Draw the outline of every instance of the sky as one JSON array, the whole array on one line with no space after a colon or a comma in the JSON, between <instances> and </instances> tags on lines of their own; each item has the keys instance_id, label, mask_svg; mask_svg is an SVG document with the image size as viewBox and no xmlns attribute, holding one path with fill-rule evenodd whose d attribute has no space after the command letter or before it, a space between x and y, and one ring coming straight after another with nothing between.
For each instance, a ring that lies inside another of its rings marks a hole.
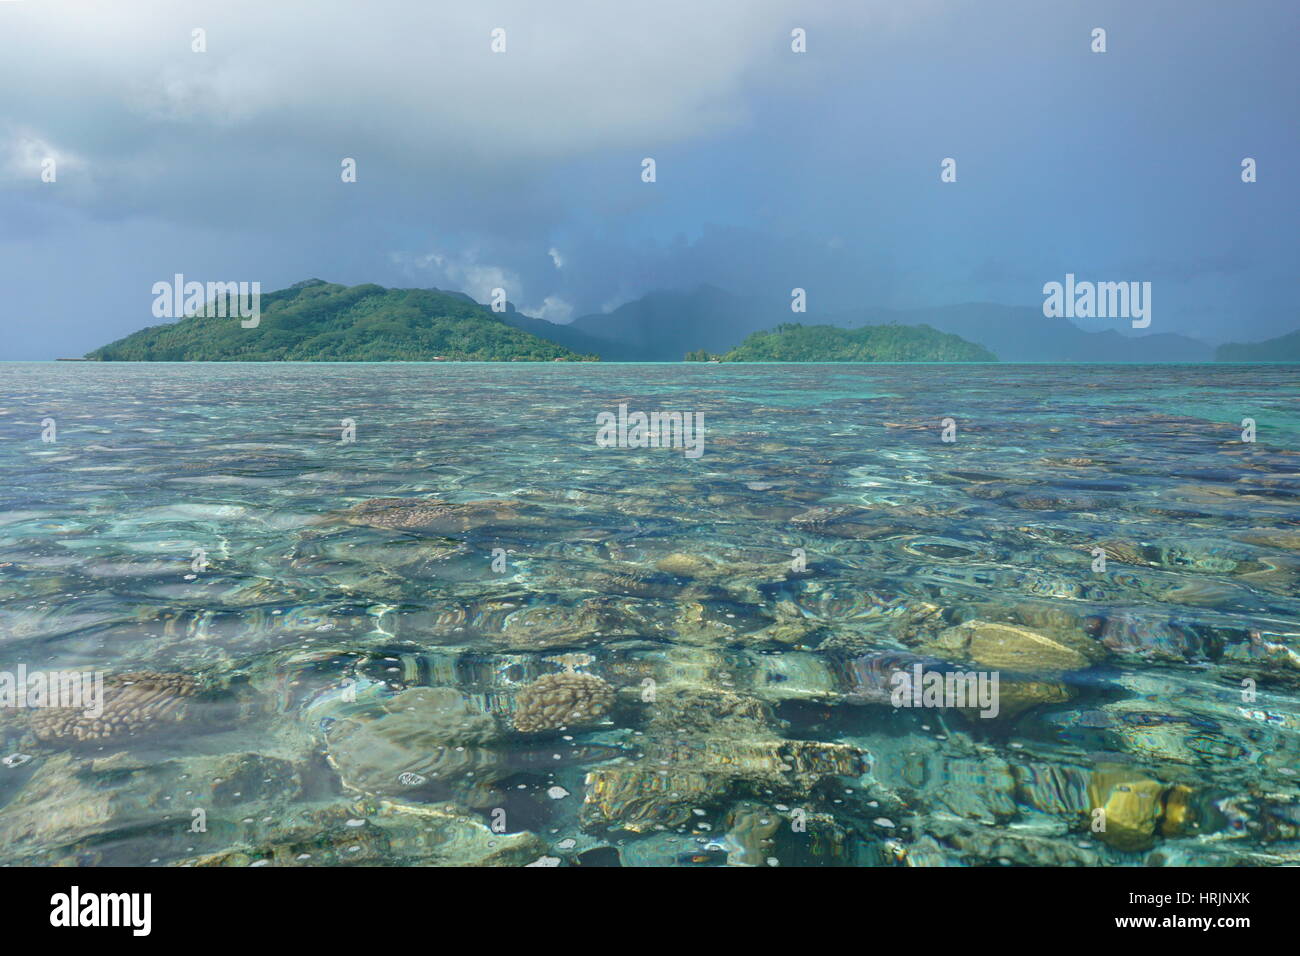
<instances>
[{"instance_id":1,"label":"sky","mask_svg":"<svg viewBox=\"0 0 1300 956\"><path fill-rule=\"evenodd\" d=\"M275 0L0 0L0 361L76 356L150 324L156 281L259 281L266 292L304 279L462 290L484 302L497 286L525 313L559 321L608 310L653 290L712 286L789 302L791 288L806 288L809 314L868 306L904 308L979 301L1042 307L1044 284L1074 273L1079 280L1152 282L1152 332L1179 332L1213 342L1258 340L1300 329L1296 303L1300 57L1300 5L1293 0L966 0L617 0ZM956 182L940 181L944 159L956 160ZM1245 157L1256 160L1256 182L1241 181ZM343 159L356 160L356 183L340 176ZM1106 52L1092 52L1094 28L1105 29ZM793 30L805 31L807 52L792 51ZM655 160L655 182L643 182L643 159ZM504 30L505 52L492 50L495 29ZM204 30L205 51L194 51L194 30Z\"/></svg>"}]
</instances>

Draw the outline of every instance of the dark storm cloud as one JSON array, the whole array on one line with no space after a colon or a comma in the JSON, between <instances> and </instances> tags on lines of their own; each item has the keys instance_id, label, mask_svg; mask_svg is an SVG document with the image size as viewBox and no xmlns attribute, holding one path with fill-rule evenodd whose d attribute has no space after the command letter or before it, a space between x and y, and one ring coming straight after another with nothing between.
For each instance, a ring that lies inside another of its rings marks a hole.
<instances>
[{"instance_id":1,"label":"dark storm cloud","mask_svg":"<svg viewBox=\"0 0 1300 956\"><path fill-rule=\"evenodd\" d=\"M1042 283L1069 271L1160 282L1156 330L1239 336L1242 315L1269 335L1299 325L1279 276L1295 273L1295 187L1283 170L1297 144L1293 97L1297 69L1283 39L1297 23L1291 4L1262 2L1245 18L1212 4L1034 3L798 3L776 0L524 3L168 3L0 3L0 277L6 290L8 359L79 353L149 323L150 284L178 272L217 279L256 279L271 289L305 278L463 289L481 299L498 284L521 309L558 320L609 308L655 288L709 285L777 298L806 287L812 309L990 300L1032 304ZM1260 183L1240 184L1235 168L1243 155L1260 157ZM1109 27L1111 52L1090 55L1086 38L1094 24ZM958 183L939 184L939 160L958 157ZM808 53L790 52L792 28L808 30ZM356 158L358 182L340 183L340 160ZM40 162L57 159L58 183L40 183ZM658 182L640 182L642 157L658 161ZM506 27L507 52L489 51L492 28ZM207 53L191 52L192 29L206 29ZM15 319L40 314L39 328Z\"/></svg>"}]
</instances>

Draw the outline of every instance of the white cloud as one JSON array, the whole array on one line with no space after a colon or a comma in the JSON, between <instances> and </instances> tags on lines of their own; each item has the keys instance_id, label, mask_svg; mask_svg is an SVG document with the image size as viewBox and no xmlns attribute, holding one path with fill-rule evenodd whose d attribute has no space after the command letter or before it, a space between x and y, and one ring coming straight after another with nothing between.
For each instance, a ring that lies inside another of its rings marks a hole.
<instances>
[{"instance_id":1,"label":"white cloud","mask_svg":"<svg viewBox=\"0 0 1300 956\"><path fill-rule=\"evenodd\" d=\"M505 289L507 300L518 303L524 298L524 286L518 274L508 268L478 261L478 253L472 250L463 254L451 254L434 251L421 255L414 255L398 252L392 253L390 257L413 281L423 285L429 282L440 288L465 292L480 303L489 304L494 289ZM566 322L574 316L574 305L557 295L546 295L540 305L520 309L524 314L554 322Z\"/></svg>"},{"instance_id":2,"label":"white cloud","mask_svg":"<svg viewBox=\"0 0 1300 956\"><path fill-rule=\"evenodd\" d=\"M39 182L45 160L54 160L56 171L85 169L86 163L81 156L67 149L55 146L41 135L26 129L12 130L3 142L3 147L0 151L0 168L7 179L24 182Z\"/></svg>"},{"instance_id":3,"label":"white cloud","mask_svg":"<svg viewBox=\"0 0 1300 956\"><path fill-rule=\"evenodd\" d=\"M523 293L522 284L517 273L503 267L477 262L477 252L472 251L457 255L432 252L419 256L393 252L391 259L416 281L424 282L431 281L438 287L452 291L462 291L481 303L489 303L494 289L504 289L508 300L516 302Z\"/></svg>"},{"instance_id":4,"label":"white cloud","mask_svg":"<svg viewBox=\"0 0 1300 956\"><path fill-rule=\"evenodd\" d=\"M546 296L540 308L529 309L524 313L533 317L561 323L566 322L573 316L574 308L571 304L556 296Z\"/></svg>"}]
</instances>

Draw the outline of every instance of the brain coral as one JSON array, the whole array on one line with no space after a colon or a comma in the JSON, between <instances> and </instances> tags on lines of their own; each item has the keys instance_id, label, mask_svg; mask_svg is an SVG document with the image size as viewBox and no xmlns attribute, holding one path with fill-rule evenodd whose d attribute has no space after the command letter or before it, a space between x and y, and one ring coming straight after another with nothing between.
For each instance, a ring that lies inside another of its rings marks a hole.
<instances>
[{"instance_id":1,"label":"brain coral","mask_svg":"<svg viewBox=\"0 0 1300 956\"><path fill-rule=\"evenodd\" d=\"M184 720L189 709L190 700L202 691L201 682L187 675L142 671L121 674L104 680L102 713L97 716L87 716L85 707L50 708L33 711L32 729L39 740L73 742L102 741L155 729Z\"/></svg>"},{"instance_id":2,"label":"brain coral","mask_svg":"<svg viewBox=\"0 0 1300 956\"><path fill-rule=\"evenodd\" d=\"M614 690L606 681L593 675L574 673L556 673L542 676L520 689L516 696L513 722L516 729L526 733L534 733L590 723L602 717L612 709L614 702Z\"/></svg>"}]
</instances>

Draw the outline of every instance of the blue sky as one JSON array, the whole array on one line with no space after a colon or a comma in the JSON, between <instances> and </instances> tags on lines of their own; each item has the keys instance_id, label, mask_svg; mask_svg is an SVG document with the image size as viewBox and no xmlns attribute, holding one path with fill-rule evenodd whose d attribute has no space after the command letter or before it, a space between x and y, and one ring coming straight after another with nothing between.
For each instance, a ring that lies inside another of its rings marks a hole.
<instances>
[{"instance_id":1,"label":"blue sky","mask_svg":"<svg viewBox=\"0 0 1300 956\"><path fill-rule=\"evenodd\" d=\"M1154 332L1182 332L1212 341L1261 339L1300 328L1293 285L1300 272L1296 238L1300 5L1291 0L1091 2L897 0L891 3L665 0L644 6L596 0L524 2L94 2L0 2L0 272L4 360L77 355L151 323L152 285L179 272L197 280L259 280L267 291L311 276L339 282L462 289L482 300L497 285L524 311L559 320L606 310L653 289L712 285L787 301L791 287L806 287L812 314L871 304L900 307L979 301L1041 306L1043 284L1073 272L1081 279L1151 281ZM1258 161L1258 183L1240 182L1242 157ZM340 182L342 158L358 160L358 182ZM939 182L944 157L957 159L957 183ZM807 53L790 52L790 30L807 30ZM1107 30L1107 53L1090 52L1092 28ZM506 53L490 52L490 31L506 28ZM41 183L41 160L56 158L57 182ZM657 182L641 182L641 159L656 159ZM207 52L192 52L192 29L206 29Z\"/></svg>"}]
</instances>

